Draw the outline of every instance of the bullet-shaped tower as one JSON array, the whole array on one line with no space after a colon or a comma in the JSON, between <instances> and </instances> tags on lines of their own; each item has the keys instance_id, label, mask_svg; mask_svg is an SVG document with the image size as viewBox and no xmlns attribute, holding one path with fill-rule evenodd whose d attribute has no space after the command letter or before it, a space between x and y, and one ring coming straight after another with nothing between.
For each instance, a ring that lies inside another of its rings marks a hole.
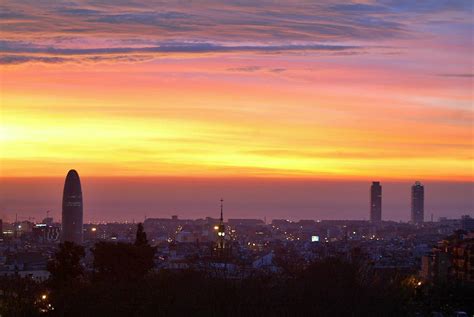
<instances>
[{"instance_id":1,"label":"bullet-shaped tower","mask_svg":"<svg viewBox=\"0 0 474 317\"><path fill-rule=\"evenodd\" d=\"M80 179L76 170L70 170L66 177L63 194L62 211L62 225L61 242L69 241L78 244L82 244L83 238L83 203Z\"/></svg>"}]
</instances>

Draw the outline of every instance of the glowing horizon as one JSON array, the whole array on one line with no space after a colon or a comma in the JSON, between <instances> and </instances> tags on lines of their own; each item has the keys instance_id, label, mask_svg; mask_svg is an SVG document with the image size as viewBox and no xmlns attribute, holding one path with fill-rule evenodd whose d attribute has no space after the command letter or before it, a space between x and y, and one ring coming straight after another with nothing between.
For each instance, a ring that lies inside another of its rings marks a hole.
<instances>
[{"instance_id":1,"label":"glowing horizon","mask_svg":"<svg viewBox=\"0 0 474 317\"><path fill-rule=\"evenodd\" d=\"M352 179L473 181L473 101L472 20L468 11L472 3L460 1L457 5L441 1L442 5L403 4L367 1L344 5L330 2L319 4L227 5L211 2L208 8L170 6L159 10L151 4L130 3L122 6L113 2L31 5L27 3L8 1L4 5L0 46L1 123L0 130L0 177L63 177L70 168L77 169L82 177L128 176L223 177L272 177L310 179Z\"/></svg>"}]
</instances>

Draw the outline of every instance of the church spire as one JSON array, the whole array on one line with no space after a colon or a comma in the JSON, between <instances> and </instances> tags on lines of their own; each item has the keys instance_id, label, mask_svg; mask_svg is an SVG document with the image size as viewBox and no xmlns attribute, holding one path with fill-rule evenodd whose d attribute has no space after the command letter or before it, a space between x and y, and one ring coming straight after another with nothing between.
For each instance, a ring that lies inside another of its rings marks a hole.
<instances>
[{"instance_id":1,"label":"church spire","mask_svg":"<svg viewBox=\"0 0 474 317\"><path fill-rule=\"evenodd\" d=\"M223 221L223 200L221 197L220 203L221 201L221 205L220 208L221 206L220 217L220 222L222 225Z\"/></svg>"},{"instance_id":2,"label":"church spire","mask_svg":"<svg viewBox=\"0 0 474 317\"><path fill-rule=\"evenodd\" d=\"M220 203L221 201L220 220L219 224L217 227L218 231L217 233L218 237L217 244L217 249L222 251L225 247L225 228L223 216L223 200L221 197Z\"/></svg>"}]
</instances>

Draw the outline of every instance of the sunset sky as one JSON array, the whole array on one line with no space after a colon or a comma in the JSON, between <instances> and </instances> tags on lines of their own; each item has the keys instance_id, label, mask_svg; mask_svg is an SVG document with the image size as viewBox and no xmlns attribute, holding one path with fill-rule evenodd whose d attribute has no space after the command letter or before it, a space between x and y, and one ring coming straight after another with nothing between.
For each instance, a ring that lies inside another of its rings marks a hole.
<instances>
[{"instance_id":1,"label":"sunset sky","mask_svg":"<svg viewBox=\"0 0 474 317\"><path fill-rule=\"evenodd\" d=\"M4 190L22 179L31 185L32 179L57 178L61 187L67 171L72 168L78 170L84 183L93 178L177 178L217 179L224 188L227 180L269 178L279 181L355 181L368 188L367 181L458 183L465 194L454 209L472 212L473 166L473 1L389 1L241 1L227 4L204 1L177 4L173 2L105 0L98 1L2 1L0 7L0 172L2 200L0 214L12 214L11 208L36 212L11 201L12 193ZM405 219L409 214L398 215L394 208L392 219ZM362 211L352 216L362 218Z\"/></svg>"}]
</instances>

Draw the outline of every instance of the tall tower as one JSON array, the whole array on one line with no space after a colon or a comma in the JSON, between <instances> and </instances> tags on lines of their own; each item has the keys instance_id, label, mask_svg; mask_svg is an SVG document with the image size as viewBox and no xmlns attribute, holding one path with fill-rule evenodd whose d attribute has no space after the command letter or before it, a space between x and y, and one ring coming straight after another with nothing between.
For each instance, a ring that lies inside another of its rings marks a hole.
<instances>
[{"instance_id":1,"label":"tall tower","mask_svg":"<svg viewBox=\"0 0 474 317\"><path fill-rule=\"evenodd\" d=\"M417 224L423 223L424 219L424 187L421 183L417 181L411 188L411 222Z\"/></svg>"},{"instance_id":2,"label":"tall tower","mask_svg":"<svg viewBox=\"0 0 474 317\"><path fill-rule=\"evenodd\" d=\"M372 182L370 194L370 221L373 222L380 222L382 219L382 187L379 182Z\"/></svg>"},{"instance_id":3,"label":"tall tower","mask_svg":"<svg viewBox=\"0 0 474 317\"><path fill-rule=\"evenodd\" d=\"M81 185L78 173L74 170L70 170L66 177L63 194L62 211L62 225L61 242L69 241L78 244L82 244L83 238L83 205Z\"/></svg>"},{"instance_id":4,"label":"tall tower","mask_svg":"<svg viewBox=\"0 0 474 317\"><path fill-rule=\"evenodd\" d=\"M220 221L218 226L218 230L217 235L218 233L217 247L218 251L223 251L225 248L225 227L223 219L223 199L220 200L221 204L220 217Z\"/></svg>"}]
</instances>

